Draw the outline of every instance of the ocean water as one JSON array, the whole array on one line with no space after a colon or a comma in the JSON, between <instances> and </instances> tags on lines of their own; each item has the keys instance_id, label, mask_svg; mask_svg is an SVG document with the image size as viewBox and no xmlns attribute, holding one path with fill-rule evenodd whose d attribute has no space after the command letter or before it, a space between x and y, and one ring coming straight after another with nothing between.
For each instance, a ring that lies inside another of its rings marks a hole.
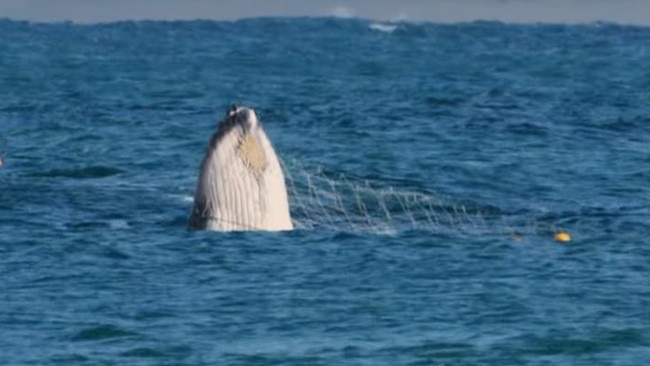
<instances>
[{"instance_id":1,"label":"ocean water","mask_svg":"<svg viewBox=\"0 0 650 366\"><path fill-rule=\"evenodd\" d=\"M486 22L455 24L378 23L359 19L311 18L272 18L222 22L126 22L90 25L29 23L0 19L0 150L5 164L0 170L0 365L642 365L650 358L650 65L650 28L597 23L586 25L520 25ZM294 213L302 229L283 233L187 231L187 224L197 173L209 136L231 102L254 107L286 167ZM380 198L386 192L385 205L370 213L361 201L368 193ZM560 244L552 236L563 229L573 240ZM344 211L322 206L333 199L344 202Z\"/></svg>"}]
</instances>

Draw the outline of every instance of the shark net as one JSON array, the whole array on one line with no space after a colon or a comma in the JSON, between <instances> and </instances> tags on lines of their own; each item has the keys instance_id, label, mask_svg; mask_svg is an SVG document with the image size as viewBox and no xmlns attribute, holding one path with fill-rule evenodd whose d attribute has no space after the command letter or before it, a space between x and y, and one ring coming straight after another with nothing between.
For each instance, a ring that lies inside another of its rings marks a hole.
<instances>
[{"instance_id":1,"label":"shark net","mask_svg":"<svg viewBox=\"0 0 650 366\"><path fill-rule=\"evenodd\" d=\"M506 214L494 206L483 206L473 203L456 202L436 194L392 187L381 182L368 180L328 171L322 168L308 168L296 160L282 161L289 198L292 218L297 229L329 229L337 231L382 233L389 234L407 230L425 230L435 234L508 235L515 239L527 234L553 231L554 223L527 221L520 216Z\"/></svg>"}]
</instances>

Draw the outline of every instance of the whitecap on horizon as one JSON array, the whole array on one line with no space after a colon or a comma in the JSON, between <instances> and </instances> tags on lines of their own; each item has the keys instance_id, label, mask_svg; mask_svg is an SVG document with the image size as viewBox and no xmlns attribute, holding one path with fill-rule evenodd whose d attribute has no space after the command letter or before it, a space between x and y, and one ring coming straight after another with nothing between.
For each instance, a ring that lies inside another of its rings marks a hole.
<instances>
[{"instance_id":1,"label":"whitecap on horizon","mask_svg":"<svg viewBox=\"0 0 650 366\"><path fill-rule=\"evenodd\" d=\"M397 25L391 24L376 23L372 23L369 25L369 29L387 33L391 33L395 31L398 27Z\"/></svg>"},{"instance_id":2,"label":"whitecap on horizon","mask_svg":"<svg viewBox=\"0 0 650 366\"><path fill-rule=\"evenodd\" d=\"M343 18L356 17L381 22L402 19L415 22L433 22L446 23L469 22L477 20L498 21L509 23L562 23L567 24L605 22L650 26L650 2L646 0L623 0L617 1L595 0L539 0L517 1L489 0L433 0L429 1L411 0L396 1L392 0L363 1L359 0L307 2L296 0L277 0L272 2L259 0L217 3L209 0L195 0L190 2L181 0L148 0L138 1L116 0L109 2L101 0L58 0L55 4L38 0L0 0L0 15L7 18L46 22L67 20L80 23L90 23L129 20L191 20L195 19L226 20L262 17L333 16Z\"/></svg>"}]
</instances>

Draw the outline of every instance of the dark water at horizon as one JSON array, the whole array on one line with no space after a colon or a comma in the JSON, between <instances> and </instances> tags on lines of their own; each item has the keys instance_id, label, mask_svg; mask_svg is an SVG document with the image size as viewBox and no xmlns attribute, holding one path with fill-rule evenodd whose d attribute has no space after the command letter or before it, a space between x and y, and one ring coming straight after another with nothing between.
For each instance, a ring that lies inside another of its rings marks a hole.
<instances>
[{"instance_id":1,"label":"dark water at horizon","mask_svg":"<svg viewBox=\"0 0 650 366\"><path fill-rule=\"evenodd\" d=\"M5 161L0 180L0 365L640 365L650 358L650 100L650 28L612 25L515 25L487 22L445 25L400 23L393 29L357 19L255 19L232 22L125 22L93 25L41 24L0 20L0 150ZM236 233L190 232L185 230L196 177L206 142L227 106L235 101L255 107L279 155L290 161L400 190L422 192L505 216L526 227L493 225L493 234L457 228L400 227L390 233L324 228L283 233ZM552 240L553 230L569 230L574 240L563 245ZM520 242L503 233L524 232Z\"/></svg>"}]
</instances>

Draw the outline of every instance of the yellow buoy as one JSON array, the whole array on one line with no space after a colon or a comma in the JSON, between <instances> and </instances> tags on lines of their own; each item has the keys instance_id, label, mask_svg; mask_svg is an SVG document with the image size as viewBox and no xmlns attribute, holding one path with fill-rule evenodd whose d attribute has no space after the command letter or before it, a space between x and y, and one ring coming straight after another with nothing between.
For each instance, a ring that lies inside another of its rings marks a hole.
<instances>
[{"instance_id":1,"label":"yellow buoy","mask_svg":"<svg viewBox=\"0 0 650 366\"><path fill-rule=\"evenodd\" d=\"M562 231L555 233L554 238L556 241L563 242L569 242L571 239L571 237L568 232Z\"/></svg>"}]
</instances>

